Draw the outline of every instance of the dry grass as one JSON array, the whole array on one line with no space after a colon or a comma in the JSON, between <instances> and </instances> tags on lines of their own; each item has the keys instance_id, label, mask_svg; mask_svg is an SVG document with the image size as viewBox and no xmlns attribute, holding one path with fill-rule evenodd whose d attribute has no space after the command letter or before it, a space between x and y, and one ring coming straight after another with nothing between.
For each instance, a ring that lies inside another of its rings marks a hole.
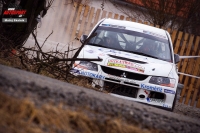
<instances>
[{"instance_id":1,"label":"dry grass","mask_svg":"<svg viewBox=\"0 0 200 133\"><path fill-rule=\"evenodd\" d=\"M97 88L94 88L91 86L92 82L90 78L78 76L79 77L74 76L70 74L69 73L67 80L59 79L57 80L59 80L73 84L84 87L91 89L93 89L99 91ZM4 57L1 54L0 57L0 64L8 66L13 67L24 70L27 70L22 64L20 60L17 56L13 55L8 56ZM57 78L46 70L43 70L38 74L53 78L57 79ZM28 69L29 67L28 71L35 73L35 69L34 67L36 66L28 64L27 63Z\"/></svg>"},{"instance_id":2,"label":"dry grass","mask_svg":"<svg viewBox=\"0 0 200 133\"><path fill-rule=\"evenodd\" d=\"M61 103L60 106L56 106L49 104L44 105L40 108L35 106L31 101L27 99L21 100L10 97L1 92L0 93L0 132L9 133L78 133L136 133L159 133L159 130L149 129L144 130L137 126L129 123L127 123L120 118L114 118L110 116L104 116L108 119L104 120L94 117L89 119L90 112L96 114L95 112L87 111L83 111L86 109L81 108L77 111L67 110L63 108ZM13 56L10 56L6 58L0 58L0 64L1 64L21 69L24 69L23 65L21 64L19 59ZM70 76L67 82L92 89L91 85L91 81L87 78L74 77ZM52 75L47 75L49 74L44 71L40 74L54 78ZM89 112L88 114L84 112Z\"/></svg>"},{"instance_id":3,"label":"dry grass","mask_svg":"<svg viewBox=\"0 0 200 133\"><path fill-rule=\"evenodd\" d=\"M31 101L26 99L22 100L15 99L4 94L0 92L0 132L11 133L46 133L44 132L53 133L62 133L67 132L74 133L78 132L85 133L138 133L146 133L157 132L159 131L147 130L143 130L136 126L129 124L127 124L118 118L110 118L104 121L103 122L95 118L90 118L81 111L74 111L63 109L62 105L57 107L53 105L47 104L38 109Z\"/></svg>"},{"instance_id":4,"label":"dry grass","mask_svg":"<svg viewBox=\"0 0 200 133\"><path fill-rule=\"evenodd\" d=\"M14 67L22 67L22 66L19 59L14 56L11 56L5 57L2 55L0 55L0 64L9 66Z\"/></svg>"}]
</instances>

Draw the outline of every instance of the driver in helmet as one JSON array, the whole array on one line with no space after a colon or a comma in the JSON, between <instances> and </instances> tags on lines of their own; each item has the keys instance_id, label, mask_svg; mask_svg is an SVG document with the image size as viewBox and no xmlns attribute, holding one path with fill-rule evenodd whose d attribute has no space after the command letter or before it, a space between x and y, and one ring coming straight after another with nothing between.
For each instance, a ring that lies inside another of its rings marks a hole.
<instances>
[{"instance_id":1,"label":"driver in helmet","mask_svg":"<svg viewBox=\"0 0 200 133\"><path fill-rule=\"evenodd\" d=\"M156 46L155 42L149 39L146 39L143 43L143 44L139 49L140 52L152 55L154 54L156 49L155 50Z\"/></svg>"},{"instance_id":2,"label":"driver in helmet","mask_svg":"<svg viewBox=\"0 0 200 133\"><path fill-rule=\"evenodd\" d=\"M114 45L115 36L110 32L107 32L104 36L105 45L110 46Z\"/></svg>"},{"instance_id":3,"label":"driver in helmet","mask_svg":"<svg viewBox=\"0 0 200 133\"><path fill-rule=\"evenodd\" d=\"M112 48L121 49L121 47L118 41L116 40L118 40L116 34L117 33L107 31L104 35L103 39L98 43L104 46Z\"/></svg>"}]
</instances>

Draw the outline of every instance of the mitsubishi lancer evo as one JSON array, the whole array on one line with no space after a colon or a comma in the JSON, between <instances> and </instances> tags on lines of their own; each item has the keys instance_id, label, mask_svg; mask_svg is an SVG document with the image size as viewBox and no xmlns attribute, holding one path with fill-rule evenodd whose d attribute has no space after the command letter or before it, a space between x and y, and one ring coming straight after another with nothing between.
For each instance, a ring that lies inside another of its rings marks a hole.
<instances>
[{"instance_id":1,"label":"mitsubishi lancer evo","mask_svg":"<svg viewBox=\"0 0 200 133\"><path fill-rule=\"evenodd\" d=\"M79 75L92 78L93 86L98 86L103 91L108 92L108 94L121 98L134 101L151 105L172 111L175 105L176 93L177 93L178 77L177 63L179 62L179 55L174 54L171 38L169 34L166 30L161 29L139 23L121 20L109 19L103 19L98 22L92 30L89 35L82 35L80 40L84 45L77 58L97 59L101 59L101 61L74 61L72 68L71 73L77 76Z\"/></svg>"}]
</instances>

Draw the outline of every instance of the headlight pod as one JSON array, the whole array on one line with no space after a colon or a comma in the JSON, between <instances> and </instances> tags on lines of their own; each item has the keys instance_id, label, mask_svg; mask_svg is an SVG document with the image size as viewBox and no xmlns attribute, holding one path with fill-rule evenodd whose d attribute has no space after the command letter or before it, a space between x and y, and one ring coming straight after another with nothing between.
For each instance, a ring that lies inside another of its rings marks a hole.
<instances>
[{"instance_id":1,"label":"headlight pod","mask_svg":"<svg viewBox=\"0 0 200 133\"><path fill-rule=\"evenodd\" d=\"M174 88L175 84L175 79L172 79L164 77L156 77L152 76L149 82L150 83L158 85L170 87Z\"/></svg>"},{"instance_id":2,"label":"headlight pod","mask_svg":"<svg viewBox=\"0 0 200 133\"><path fill-rule=\"evenodd\" d=\"M97 64L91 62L85 61L80 61L79 65L78 63L77 66L74 67L76 67L85 69L93 71L98 71L98 67Z\"/></svg>"}]
</instances>

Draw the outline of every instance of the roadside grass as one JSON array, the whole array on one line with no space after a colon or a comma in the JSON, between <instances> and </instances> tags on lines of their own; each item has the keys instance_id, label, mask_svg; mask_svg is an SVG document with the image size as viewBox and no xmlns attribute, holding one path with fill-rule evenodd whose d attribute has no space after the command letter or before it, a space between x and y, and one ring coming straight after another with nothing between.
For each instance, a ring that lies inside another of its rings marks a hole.
<instances>
[{"instance_id":1,"label":"roadside grass","mask_svg":"<svg viewBox=\"0 0 200 133\"><path fill-rule=\"evenodd\" d=\"M101 91L96 87L97 88L92 87L92 80L89 78L81 76L77 76L79 77L69 74L68 75L67 79L60 79L56 77L56 76L49 72L50 71L49 68L44 68L46 69L41 70L38 74L52 78L60 80L64 82L66 82L83 87L90 89L96 90L97 91ZM23 70L31 72L36 73L36 70L37 71L35 66L33 65L27 64L29 63L23 63L27 66L22 65L22 63L19 57L12 54L9 54L11 55L4 57L1 53L0 58L0 64L12 67ZM65 71L67 71L66 69ZM107 93L106 91L105 93Z\"/></svg>"},{"instance_id":2,"label":"roadside grass","mask_svg":"<svg viewBox=\"0 0 200 133\"><path fill-rule=\"evenodd\" d=\"M78 133L76 132L83 133L159 133L159 130L147 129L141 129L138 125L129 124L123 121L119 118L108 117L108 118L102 121L95 117L91 118L85 114L81 108L77 111L72 110L63 108L62 103L58 106L46 104L41 107L36 107L31 101L27 99L20 100L9 96L1 92L0 93L0 132L11 133Z\"/></svg>"},{"instance_id":3,"label":"roadside grass","mask_svg":"<svg viewBox=\"0 0 200 133\"><path fill-rule=\"evenodd\" d=\"M103 116L107 118L102 120L98 117L91 117L87 115L94 113L94 116L96 112L91 112L85 113L86 108L80 108L76 110L64 109L61 103L59 107L51 104L45 104L41 107L36 107L32 101L28 99L22 99L22 100L11 97L1 92L0 93L0 132L11 133L159 133L162 131L155 129L143 129L139 126L132 123L128 123L120 118L111 116ZM0 64L20 69L26 70L24 66L21 64L20 59L13 56L9 56L5 58L0 57ZM91 86L91 82L88 78L80 77L70 76L67 82L80 86L87 87L85 88L95 89ZM41 71L39 74L53 78L55 78L54 76L45 71ZM34 68L30 66L28 71L34 72Z\"/></svg>"}]
</instances>

